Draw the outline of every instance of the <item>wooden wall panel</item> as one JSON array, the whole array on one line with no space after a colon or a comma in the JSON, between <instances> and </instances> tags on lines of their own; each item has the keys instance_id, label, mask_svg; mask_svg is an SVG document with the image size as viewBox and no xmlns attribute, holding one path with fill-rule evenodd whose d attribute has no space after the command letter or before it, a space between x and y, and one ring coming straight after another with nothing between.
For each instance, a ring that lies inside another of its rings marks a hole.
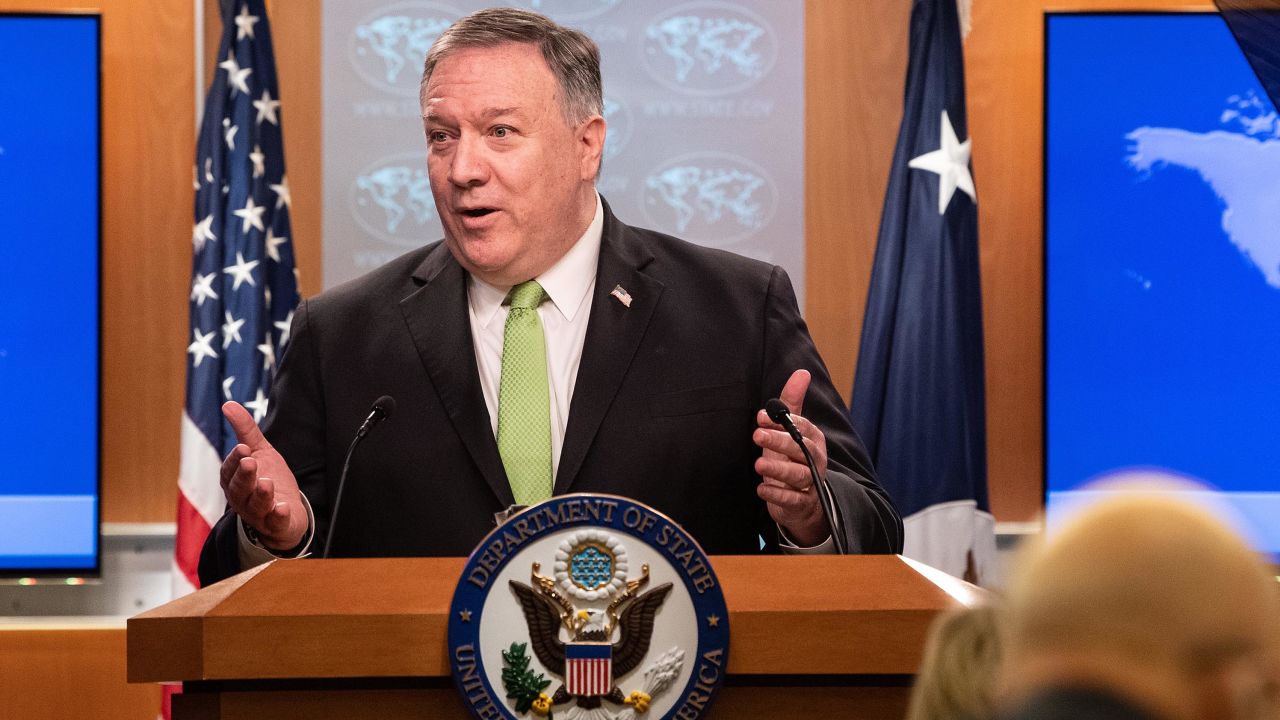
<instances>
[{"instance_id":1,"label":"wooden wall panel","mask_svg":"<svg viewBox=\"0 0 1280 720\"><path fill-rule=\"evenodd\" d=\"M94 718L98 720L154 720L158 716L161 700L161 686L157 684L129 685L126 681L125 629L121 627L110 629L54 628L0 628L0 718Z\"/></svg>"},{"instance_id":2,"label":"wooden wall panel","mask_svg":"<svg viewBox=\"0 0 1280 720\"><path fill-rule=\"evenodd\" d=\"M880 217L901 113L907 60L908 23L911 3L904 0L869 0L853 3L842 0L808 0L805 6L805 147L806 321L836 385L847 402L850 396Z\"/></svg>"},{"instance_id":3,"label":"wooden wall panel","mask_svg":"<svg viewBox=\"0 0 1280 720\"><path fill-rule=\"evenodd\" d=\"M321 115L321 3L315 1L269 0L268 5L277 60L277 69L281 96L287 170L292 199L291 221L296 259L301 278L300 292L304 298L318 293L322 286L322 198L321 173L323 153Z\"/></svg>"}]
</instances>

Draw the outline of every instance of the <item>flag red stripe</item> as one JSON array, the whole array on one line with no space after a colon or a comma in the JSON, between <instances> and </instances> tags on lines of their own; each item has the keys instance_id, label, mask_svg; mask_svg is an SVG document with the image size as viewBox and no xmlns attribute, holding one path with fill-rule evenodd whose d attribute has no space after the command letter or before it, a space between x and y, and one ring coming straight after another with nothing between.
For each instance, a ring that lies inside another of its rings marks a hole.
<instances>
[{"instance_id":1,"label":"flag red stripe","mask_svg":"<svg viewBox=\"0 0 1280 720\"><path fill-rule=\"evenodd\" d=\"M180 491L178 495L177 524L175 543L175 557L178 568L194 587L200 587L197 571L201 549L210 530L210 526L196 509Z\"/></svg>"}]
</instances>

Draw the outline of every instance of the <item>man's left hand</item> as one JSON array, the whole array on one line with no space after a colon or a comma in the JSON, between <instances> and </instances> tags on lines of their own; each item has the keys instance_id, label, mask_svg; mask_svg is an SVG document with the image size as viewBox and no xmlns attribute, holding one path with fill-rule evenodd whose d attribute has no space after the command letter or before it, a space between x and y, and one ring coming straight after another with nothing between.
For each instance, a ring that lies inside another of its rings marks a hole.
<instances>
[{"instance_id":1,"label":"man's left hand","mask_svg":"<svg viewBox=\"0 0 1280 720\"><path fill-rule=\"evenodd\" d=\"M764 450L755 463L755 470L764 480L757 488L758 496L766 502L769 513L776 523L783 528L790 539L801 547L812 547L824 542L831 534L818 500L817 489L812 487L812 476L801 449L781 426L772 422L764 410L759 410L757 418L758 428L753 433L753 442ZM819 477L825 477L827 466L827 451L824 434L818 427L800 415L811 377L808 371L801 369L794 372L785 384L779 397L787 407L813 458Z\"/></svg>"}]
</instances>

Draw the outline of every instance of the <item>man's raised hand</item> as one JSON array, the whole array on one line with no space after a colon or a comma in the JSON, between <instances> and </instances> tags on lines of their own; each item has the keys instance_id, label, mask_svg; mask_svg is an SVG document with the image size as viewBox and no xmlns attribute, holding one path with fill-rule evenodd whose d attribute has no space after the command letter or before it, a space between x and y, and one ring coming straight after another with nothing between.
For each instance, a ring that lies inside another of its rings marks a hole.
<instances>
[{"instance_id":1,"label":"man's raised hand","mask_svg":"<svg viewBox=\"0 0 1280 720\"><path fill-rule=\"evenodd\" d=\"M220 473L220 483L228 503L246 525L255 529L265 547L284 552L300 544L308 529L308 517L294 476L283 458L265 438L249 412L237 402L227 402L222 407L223 413L235 432L239 442L223 461Z\"/></svg>"}]
</instances>

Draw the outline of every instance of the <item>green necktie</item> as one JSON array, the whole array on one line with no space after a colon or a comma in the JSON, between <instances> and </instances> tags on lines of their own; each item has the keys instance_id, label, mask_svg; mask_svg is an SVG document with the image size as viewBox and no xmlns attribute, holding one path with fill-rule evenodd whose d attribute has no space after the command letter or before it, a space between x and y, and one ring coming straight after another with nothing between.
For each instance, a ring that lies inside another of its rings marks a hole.
<instances>
[{"instance_id":1,"label":"green necktie","mask_svg":"<svg viewBox=\"0 0 1280 720\"><path fill-rule=\"evenodd\" d=\"M497 445L517 504L528 505L550 498L552 491L552 460L548 378L544 335L536 307L549 296L535 280L514 286L510 294L510 310L505 324L499 395Z\"/></svg>"}]
</instances>

